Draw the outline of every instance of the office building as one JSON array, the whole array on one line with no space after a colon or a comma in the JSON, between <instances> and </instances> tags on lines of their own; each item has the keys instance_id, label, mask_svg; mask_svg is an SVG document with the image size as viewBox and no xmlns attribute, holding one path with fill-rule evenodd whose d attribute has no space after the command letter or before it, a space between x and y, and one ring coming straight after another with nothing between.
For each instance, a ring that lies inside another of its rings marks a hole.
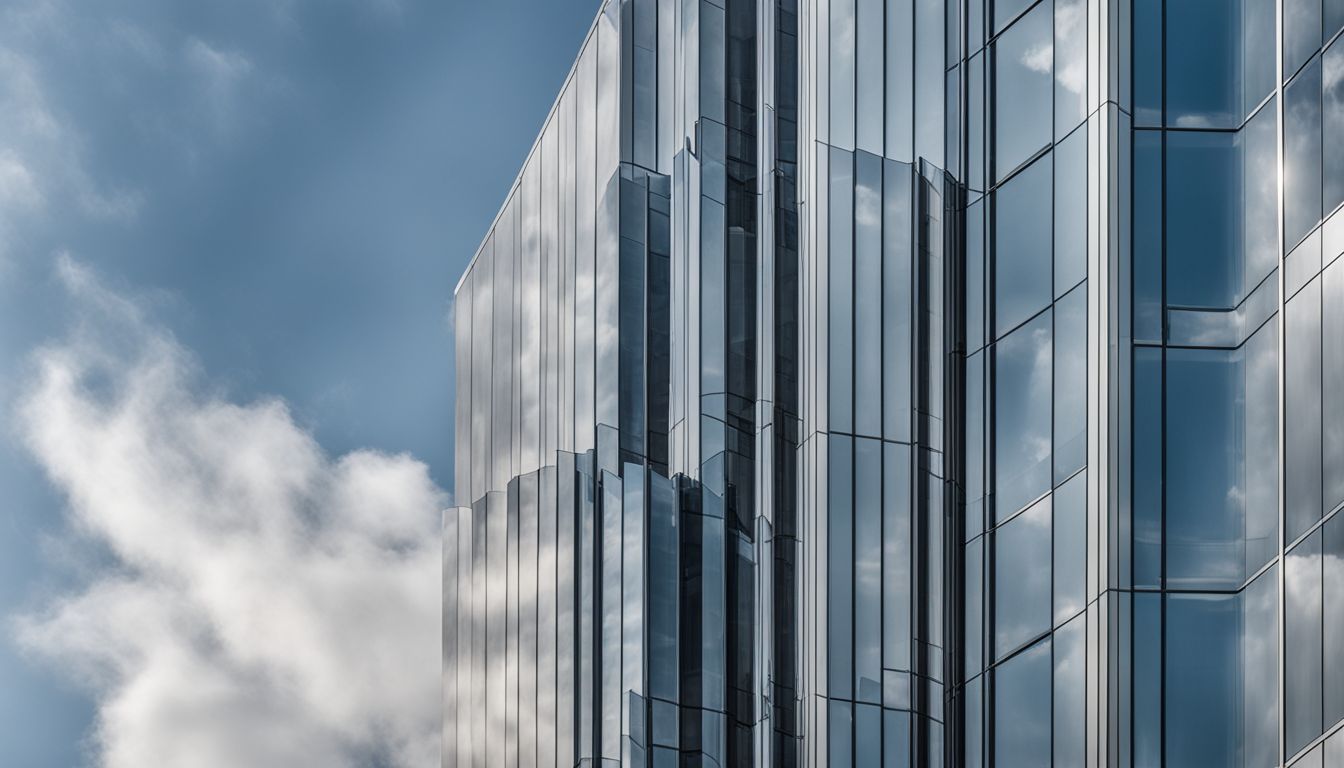
<instances>
[{"instance_id":1,"label":"office building","mask_svg":"<svg viewBox=\"0 0 1344 768\"><path fill-rule=\"evenodd\" d=\"M444 517L444 766L1272 766L1344 768L1344 217L1344 0L607 0L522 169L456 291L456 504Z\"/></svg>"}]
</instances>

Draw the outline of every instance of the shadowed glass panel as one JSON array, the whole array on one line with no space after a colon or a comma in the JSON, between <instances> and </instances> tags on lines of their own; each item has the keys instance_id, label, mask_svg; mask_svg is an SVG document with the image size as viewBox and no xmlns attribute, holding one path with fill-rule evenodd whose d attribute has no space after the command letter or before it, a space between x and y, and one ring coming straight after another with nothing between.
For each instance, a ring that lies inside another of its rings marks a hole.
<instances>
[{"instance_id":1,"label":"shadowed glass panel","mask_svg":"<svg viewBox=\"0 0 1344 768\"><path fill-rule=\"evenodd\" d=\"M1047 0L1039 4L1004 33L994 44L994 135L995 177L1001 179L1036 152L1050 143L1053 135L1052 105L1053 85L1053 30L1052 3Z\"/></svg>"}]
</instances>

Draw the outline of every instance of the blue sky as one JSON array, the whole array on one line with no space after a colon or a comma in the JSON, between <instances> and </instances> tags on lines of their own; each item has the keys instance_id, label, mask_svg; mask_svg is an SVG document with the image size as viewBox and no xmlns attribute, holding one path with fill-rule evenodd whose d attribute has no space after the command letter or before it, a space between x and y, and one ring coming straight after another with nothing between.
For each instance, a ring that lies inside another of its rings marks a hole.
<instances>
[{"instance_id":1,"label":"blue sky","mask_svg":"<svg viewBox=\"0 0 1344 768\"><path fill-rule=\"evenodd\" d=\"M275 0L82 2L11 0L0 12L0 344L0 392L5 426L0 438L0 612L6 617L41 612L71 590L127 567L114 541L90 536L70 514L73 479L53 479L54 459L34 457L32 430L14 412L39 375L33 352L85 324L118 339L167 340L192 358L188 401L250 403L275 396L288 405L288 423L334 457L362 449L415 456L443 490L452 487L452 347L448 322L453 286L506 193L597 9L593 0ZM99 705L87 688L17 645L9 621L0 644L0 765L73 766L99 756L87 737ZM88 309L111 296L135 306L134 319Z\"/></svg>"}]
</instances>

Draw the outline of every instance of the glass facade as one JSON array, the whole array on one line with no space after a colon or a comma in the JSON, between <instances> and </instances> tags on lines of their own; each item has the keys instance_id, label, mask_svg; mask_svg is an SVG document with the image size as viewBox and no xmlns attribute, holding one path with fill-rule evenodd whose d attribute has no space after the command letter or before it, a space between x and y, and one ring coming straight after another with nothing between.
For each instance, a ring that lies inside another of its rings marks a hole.
<instances>
[{"instance_id":1,"label":"glass facade","mask_svg":"<svg viewBox=\"0 0 1344 768\"><path fill-rule=\"evenodd\" d=\"M455 293L457 505L444 515L444 766L1146 766L1344 767L1344 174L1344 0L606 0L526 162Z\"/></svg>"}]
</instances>

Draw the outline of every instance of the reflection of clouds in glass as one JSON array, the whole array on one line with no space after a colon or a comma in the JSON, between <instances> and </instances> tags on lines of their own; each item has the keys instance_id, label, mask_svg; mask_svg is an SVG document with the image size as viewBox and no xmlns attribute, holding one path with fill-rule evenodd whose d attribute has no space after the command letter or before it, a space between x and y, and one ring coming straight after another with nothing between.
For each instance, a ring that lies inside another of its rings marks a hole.
<instances>
[{"instance_id":1,"label":"reflection of clouds in glass","mask_svg":"<svg viewBox=\"0 0 1344 768\"><path fill-rule=\"evenodd\" d=\"M1244 590L1241 596L1243 635L1241 639L1243 664L1242 674L1243 686L1242 691L1246 765L1271 765L1277 761L1278 713L1278 682L1277 575L1275 569L1270 569Z\"/></svg>"},{"instance_id":2,"label":"reflection of clouds in glass","mask_svg":"<svg viewBox=\"0 0 1344 768\"><path fill-rule=\"evenodd\" d=\"M1056 37L1069 43L1073 52L1080 55L1061 55L1056 67L1055 78L1060 85L1071 93L1082 96L1086 85L1086 59L1085 55L1086 23L1086 6L1081 2L1074 0L1074 2L1061 2L1056 8L1055 21L1056 27L1055 31Z\"/></svg>"},{"instance_id":3,"label":"reflection of clouds in glass","mask_svg":"<svg viewBox=\"0 0 1344 768\"><path fill-rule=\"evenodd\" d=\"M1023 52L1020 61L1023 66L1030 71L1047 75L1051 74L1053 59L1053 43L1048 42L1038 44L1030 47Z\"/></svg>"}]
</instances>

